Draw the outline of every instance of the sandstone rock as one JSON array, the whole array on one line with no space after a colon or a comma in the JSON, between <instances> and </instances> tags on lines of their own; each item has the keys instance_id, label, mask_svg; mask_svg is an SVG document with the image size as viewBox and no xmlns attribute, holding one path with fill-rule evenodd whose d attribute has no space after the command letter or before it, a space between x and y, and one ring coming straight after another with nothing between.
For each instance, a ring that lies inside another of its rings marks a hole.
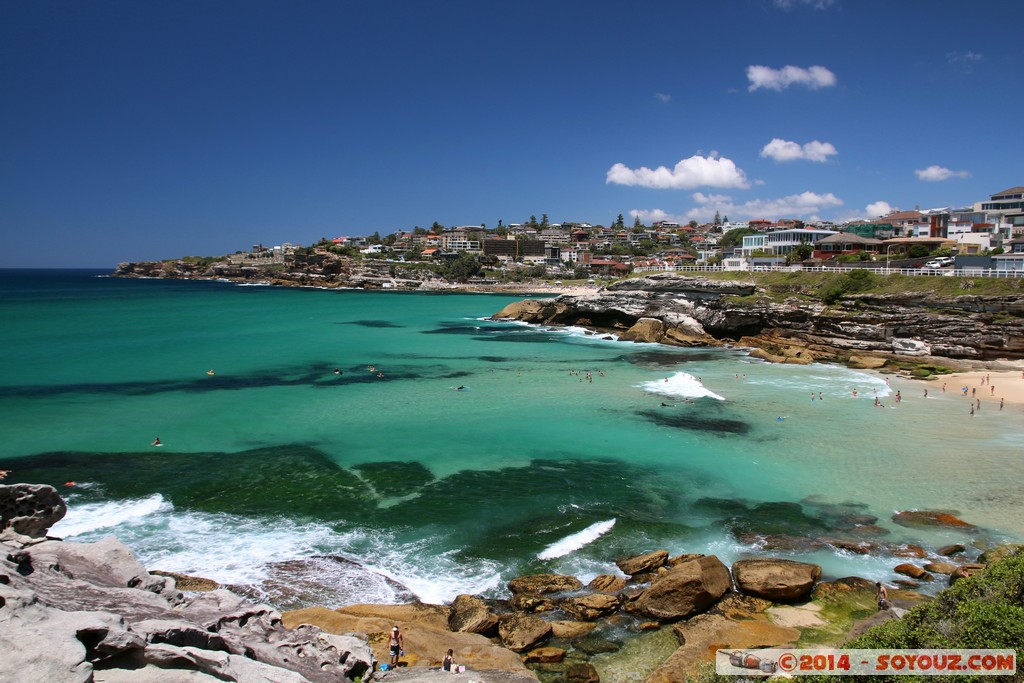
<instances>
[{"instance_id":1,"label":"sandstone rock","mask_svg":"<svg viewBox=\"0 0 1024 683\"><path fill-rule=\"evenodd\" d=\"M576 619L584 621L593 621L614 612L622 604L622 599L617 596L601 593L594 593L588 595L563 599L558 602L558 606L568 614Z\"/></svg>"},{"instance_id":2,"label":"sandstone rock","mask_svg":"<svg viewBox=\"0 0 1024 683\"><path fill-rule=\"evenodd\" d=\"M9 532L34 538L45 536L48 529L64 517L68 509L54 487L48 485L14 484L12 485L0 485L0 537Z\"/></svg>"},{"instance_id":3,"label":"sandstone rock","mask_svg":"<svg viewBox=\"0 0 1024 683\"><path fill-rule=\"evenodd\" d=\"M927 552L923 547L912 544L902 544L891 549L892 554L897 557L912 558L922 559L928 556Z\"/></svg>"},{"instance_id":4,"label":"sandstone rock","mask_svg":"<svg viewBox=\"0 0 1024 683\"><path fill-rule=\"evenodd\" d=\"M647 572L651 572L665 565L668 558L668 553L665 549L652 552L619 560L615 563L623 573L629 575L635 575Z\"/></svg>"},{"instance_id":5,"label":"sandstone rock","mask_svg":"<svg viewBox=\"0 0 1024 683\"><path fill-rule=\"evenodd\" d=\"M856 369L877 369L883 367L888 361L884 358L856 355L851 355L847 363L848 367Z\"/></svg>"},{"instance_id":6,"label":"sandstone rock","mask_svg":"<svg viewBox=\"0 0 1024 683\"><path fill-rule=\"evenodd\" d=\"M774 601L785 602L792 601L808 595L821 575L821 569L819 565L774 558L759 558L738 561L733 564L732 571L738 588L741 592Z\"/></svg>"},{"instance_id":7,"label":"sandstone rock","mask_svg":"<svg viewBox=\"0 0 1024 683\"><path fill-rule=\"evenodd\" d=\"M550 636L552 629L550 623L533 616L513 613L499 616L498 632L502 643L505 647L516 652L522 652L538 645Z\"/></svg>"},{"instance_id":8,"label":"sandstone rock","mask_svg":"<svg viewBox=\"0 0 1024 683\"><path fill-rule=\"evenodd\" d=\"M564 675L566 683L600 683L600 678L596 669L591 663L574 663L567 668Z\"/></svg>"},{"instance_id":9,"label":"sandstone rock","mask_svg":"<svg viewBox=\"0 0 1024 683\"><path fill-rule=\"evenodd\" d=\"M552 637L564 640L572 640L583 636L592 631L598 625L592 622L584 622L560 620L550 621L552 629Z\"/></svg>"},{"instance_id":10,"label":"sandstone rock","mask_svg":"<svg viewBox=\"0 0 1024 683\"><path fill-rule=\"evenodd\" d=\"M948 583L951 585L960 579L969 577L982 570L985 569L986 565L978 563L965 563L956 568L949 576Z\"/></svg>"},{"instance_id":11,"label":"sandstone rock","mask_svg":"<svg viewBox=\"0 0 1024 683\"><path fill-rule=\"evenodd\" d=\"M924 565L924 569L929 572L936 574L949 575L953 573L957 568L957 566L947 562L929 562Z\"/></svg>"},{"instance_id":12,"label":"sandstone rock","mask_svg":"<svg viewBox=\"0 0 1024 683\"><path fill-rule=\"evenodd\" d=\"M965 546L961 544L952 544L941 547L937 550L937 554L948 557L964 553L966 550Z\"/></svg>"},{"instance_id":13,"label":"sandstone rock","mask_svg":"<svg viewBox=\"0 0 1024 683\"><path fill-rule=\"evenodd\" d=\"M566 652L564 649L555 647L544 647L531 650L525 655L524 660L527 664L534 663L553 663L560 662L565 658Z\"/></svg>"},{"instance_id":14,"label":"sandstone rock","mask_svg":"<svg viewBox=\"0 0 1024 683\"><path fill-rule=\"evenodd\" d=\"M619 341L631 341L643 343L659 343L664 338L666 327L662 321L651 318L642 318L628 329L619 334Z\"/></svg>"},{"instance_id":15,"label":"sandstone rock","mask_svg":"<svg viewBox=\"0 0 1024 683\"><path fill-rule=\"evenodd\" d=\"M682 644L656 671L646 678L646 683L678 683L694 676L700 664L714 661L715 651L722 648L739 648L788 646L800 639L800 631L795 628L775 625L762 615L753 620L734 621L718 614L702 614L672 626Z\"/></svg>"},{"instance_id":16,"label":"sandstone rock","mask_svg":"<svg viewBox=\"0 0 1024 683\"><path fill-rule=\"evenodd\" d=\"M489 634L496 629L498 621L497 615L492 612L484 601L474 596L463 594L456 597L451 606L451 612L448 619L448 625L451 631Z\"/></svg>"},{"instance_id":17,"label":"sandstone rock","mask_svg":"<svg viewBox=\"0 0 1024 683\"><path fill-rule=\"evenodd\" d=\"M211 591L220 588L220 584L213 580L201 577L196 577L173 572L167 572L156 570L149 570L151 575L167 577L174 579L176 589L183 591L189 591L198 592Z\"/></svg>"},{"instance_id":18,"label":"sandstone rock","mask_svg":"<svg viewBox=\"0 0 1024 683\"><path fill-rule=\"evenodd\" d=\"M625 588L626 584L626 580L622 577L611 574L602 574L594 578L586 587L595 591L611 593L617 592Z\"/></svg>"},{"instance_id":19,"label":"sandstone rock","mask_svg":"<svg viewBox=\"0 0 1024 683\"><path fill-rule=\"evenodd\" d=\"M1004 544L987 550L978 557L978 563L985 564L993 563L1019 553L1024 549L1024 545L1016 544Z\"/></svg>"},{"instance_id":20,"label":"sandstone rock","mask_svg":"<svg viewBox=\"0 0 1024 683\"><path fill-rule=\"evenodd\" d=\"M954 528L968 530L972 530L977 527L962 520L951 513L942 511L902 511L895 514L892 519L895 523L908 527L921 527L925 528L936 527Z\"/></svg>"},{"instance_id":21,"label":"sandstone rock","mask_svg":"<svg viewBox=\"0 0 1024 683\"><path fill-rule=\"evenodd\" d=\"M674 567L685 562L705 557L705 554L701 553L688 553L686 554L682 554L671 558L670 557L666 564L670 567Z\"/></svg>"},{"instance_id":22,"label":"sandstone rock","mask_svg":"<svg viewBox=\"0 0 1024 683\"><path fill-rule=\"evenodd\" d=\"M934 577L923 569L912 564L906 563L895 566L893 571L899 574L921 581L932 581Z\"/></svg>"},{"instance_id":23,"label":"sandstone rock","mask_svg":"<svg viewBox=\"0 0 1024 683\"><path fill-rule=\"evenodd\" d=\"M590 656L607 653L616 652L621 649L621 645L606 638L596 637L591 635L578 640L573 641L574 648Z\"/></svg>"},{"instance_id":24,"label":"sandstone rock","mask_svg":"<svg viewBox=\"0 0 1024 683\"><path fill-rule=\"evenodd\" d=\"M538 594L554 593L577 590L584 586L576 577L552 574L537 574L519 577L512 580L508 583L509 590L515 594L521 593Z\"/></svg>"},{"instance_id":25,"label":"sandstone rock","mask_svg":"<svg viewBox=\"0 0 1024 683\"><path fill-rule=\"evenodd\" d=\"M509 606L518 611L535 613L549 611L555 609L555 600L543 596L531 594L515 594L509 601Z\"/></svg>"},{"instance_id":26,"label":"sandstone rock","mask_svg":"<svg viewBox=\"0 0 1024 683\"><path fill-rule=\"evenodd\" d=\"M642 613L654 618L666 621L686 618L707 609L721 598L731 587L731 580L728 570L716 556L709 556L678 565L664 576L658 579L635 601L636 609Z\"/></svg>"}]
</instances>

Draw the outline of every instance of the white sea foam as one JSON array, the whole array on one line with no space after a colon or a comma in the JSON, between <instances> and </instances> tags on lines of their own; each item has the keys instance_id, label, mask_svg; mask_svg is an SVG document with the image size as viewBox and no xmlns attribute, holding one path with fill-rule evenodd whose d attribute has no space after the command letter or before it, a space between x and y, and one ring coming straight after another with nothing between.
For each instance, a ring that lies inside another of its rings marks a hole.
<instances>
[{"instance_id":1,"label":"white sea foam","mask_svg":"<svg viewBox=\"0 0 1024 683\"><path fill-rule=\"evenodd\" d=\"M164 508L169 510L171 508L158 493L144 498L78 505L68 504L72 512L51 528L50 534L60 537L72 537L118 526L144 523L144 519Z\"/></svg>"},{"instance_id":2,"label":"white sea foam","mask_svg":"<svg viewBox=\"0 0 1024 683\"><path fill-rule=\"evenodd\" d=\"M638 386L648 392L674 398L711 398L725 401L724 397L707 389L697 377L685 372L678 372L665 378L642 383Z\"/></svg>"},{"instance_id":3,"label":"white sea foam","mask_svg":"<svg viewBox=\"0 0 1024 683\"><path fill-rule=\"evenodd\" d=\"M609 531L614 525L617 519L613 518L593 524L550 545L537 555L538 559L543 560L558 558L573 552L591 543Z\"/></svg>"},{"instance_id":4,"label":"white sea foam","mask_svg":"<svg viewBox=\"0 0 1024 683\"><path fill-rule=\"evenodd\" d=\"M409 543L381 531L357 528L341 529L322 523L299 523L284 519L177 510L158 493L144 498L77 505L71 497L67 519L53 527L52 534L82 542L93 542L112 533L133 550L145 567L206 577L224 584L249 585L258 593L274 594L265 582L291 581L319 587L318 595L326 604L339 605L361 602L396 603L409 599L390 580L402 585L423 602L438 604L453 600L460 593L481 594L498 589L501 584L500 566L484 559L466 563L445 539L425 539ZM303 560L302 567L281 570L279 563ZM337 556L351 560L348 564L332 561L322 556Z\"/></svg>"}]
</instances>

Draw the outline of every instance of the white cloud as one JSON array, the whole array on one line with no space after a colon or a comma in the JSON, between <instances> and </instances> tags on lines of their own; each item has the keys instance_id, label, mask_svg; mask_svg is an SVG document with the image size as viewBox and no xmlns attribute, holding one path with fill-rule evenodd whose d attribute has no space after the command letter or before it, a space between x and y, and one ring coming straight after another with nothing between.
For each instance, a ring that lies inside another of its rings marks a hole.
<instances>
[{"instance_id":1,"label":"white cloud","mask_svg":"<svg viewBox=\"0 0 1024 683\"><path fill-rule=\"evenodd\" d=\"M777 8L788 11L798 6L808 6L818 10L822 10L826 9L834 4L836 0L774 0L774 4Z\"/></svg>"},{"instance_id":2,"label":"white cloud","mask_svg":"<svg viewBox=\"0 0 1024 683\"><path fill-rule=\"evenodd\" d=\"M662 93L659 92L654 95L655 99L662 103L667 103L671 101L672 97L670 94Z\"/></svg>"},{"instance_id":3,"label":"white cloud","mask_svg":"<svg viewBox=\"0 0 1024 683\"><path fill-rule=\"evenodd\" d=\"M822 66L813 66L805 68L788 65L780 69L775 69L761 65L750 65L747 69L747 76L750 83L748 90L752 91L762 88L780 91L792 85L802 85L814 90L835 85L837 80L833 72Z\"/></svg>"},{"instance_id":4,"label":"white cloud","mask_svg":"<svg viewBox=\"0 0 1024 683\"><path fill-rule=\"evenodd\" d=\"M914 172L920 181L935 182L944 181L953 178L966 178L970 176L970 173L966 171L953 171L950 169L936 165L932 165L924 169L915 170Z\"/></svg>"},{"instance_id":5,"label":"white cloud","mask_svg":"<svg viewBox=\"0 0 1024 683\"><path fill-rule=\"evenodd\" d=\"M787 141L779 138L774 138L762 150L760 154L762 158L771 158L778 162L782 162L802 159L817 162L827 162L827 157L838 154L837 150L831 143L815 140L801 146L798 142Z\"/></svg>"},{"instance_id":6,"label":"white cloud","mask_svg":"<svg viewBox=\"0 0 1024 683\"><path fill-rule=\"evenodd\" d=\"M725 188L748 188L750 184L742 170L730 159L694 155L677 163L673 169L662 166L655 169L644 167L632 169L621 163L616 163L607 171L605 183L663 189L692 189L703 186Z\"/></svg>"},{"instance_id":7,"label":"white cloud","mask_svg":"<svg viewBox=\"0 0 1024 683\"><path fill-rule=\"evenodd\" d=\"M869 217L874 218L885 216L892 212L893 208L888 202L880 200L866 206L866 212Z\"/></svg>"},{"instance_id":8,"label":"white cloud","mask_svg":"<svg viewBox=\"0 0 1024 683\"><path fill-rule=\"evenodd\" d=\"M815 216L824 209L842 206L844 202L832 193L819 194L810 191L773 199L755 199L740 203L733 202L731 197L723 195L708 195L698 192L693 194L693 200L698 204L684 215L685 220L695 219L705 221L711 219L716 211L733 219L744 218L759 218L776 219L784 217L806 217Z\"/></svg>"},{"instance_id":9,"label":"white cloud","mask_svg":"<svg viewBox=\"0 0 1024 683\"><path fill-rule=\"evenodd\" d=\"M642 222L647 225L662 221L679 222L678 218L660 209L646 210L641 210L633 209L628 212L631 217L639 217Z\"/></svg>"},{"instance_id":10,"label":"white cloud","mask_svg":"<svg viewBox=\"0 0 1024 683\"><path fill-rule=\"evenodd\" d=\"M984 55L970 51L964 53L950 52L945 55L949 64L968 63L980 61L984 59Z\"/></svg>"}]
</instances>

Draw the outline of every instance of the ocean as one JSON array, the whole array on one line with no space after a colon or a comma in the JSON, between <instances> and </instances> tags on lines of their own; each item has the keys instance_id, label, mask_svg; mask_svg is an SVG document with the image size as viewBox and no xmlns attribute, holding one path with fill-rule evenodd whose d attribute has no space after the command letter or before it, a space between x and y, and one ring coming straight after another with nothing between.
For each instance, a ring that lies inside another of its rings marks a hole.
<instances>
[{"instance_id":1,"label":"ocean","mask_svg":"<svg viewBox=\"0 0 1024 683\"><path fill-rule=\"evenodd\" d=\"M614 558L663 548L672 553L714 553L724 561L767 555L819 562L827 578L854 576L893 581L894 545L1024 541L1024 478L1019 467L1024 426L1019 409L984 400L975 417L957 387L915 381L824 365L772 365L752 358L741 348L687 349L621 342L580 329L537 327L487 318L521 296L281 288L206 281L116 279L95 271L0 271L0 469L12 470L6 481L55 484L69 503L68 515L50 534L84 542L116 534L150 568L209 577L283 608L374 602L448 602L461 592L503 597L507 580L526 573L557 571L582 578L615 571ZM974 531L906 529L890 521L896 510L951 510L979 528ZM836 538L881 543L869 554L850 553L822 541Z\"/></svg>"}]
</instances>

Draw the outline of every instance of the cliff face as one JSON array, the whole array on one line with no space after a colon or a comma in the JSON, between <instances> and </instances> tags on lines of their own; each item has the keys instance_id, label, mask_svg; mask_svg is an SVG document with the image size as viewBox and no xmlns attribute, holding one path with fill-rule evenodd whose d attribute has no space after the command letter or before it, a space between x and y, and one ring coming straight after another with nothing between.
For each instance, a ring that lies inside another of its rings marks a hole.
<instances>
[{"instance_id":1,"label":"cliff face","mask_svg":"<svg viewBox=\"0 0 1024 683\"><path fill-rule=\"evenodd\" d=\"M298 286L345 287L369 289L390 288L408 290L426 288L444 281L429 268L415 267L400 263L355 260L327 252L316 251L289 255L284 263L268 265L239 259L220 261L209 264L201 264L185 260L119 263L113 275L123 277L178 278L195 279L224 279L236 281L267 282L272 284Z\"/></svg>"},{"instance_id":2,"label":"cliff face","mask_svg":"<svg viewBox=\"0 0 1024 683\"><path fill-rule=\"evenodd\" d=\"M682 345L736 344L755 347L757 356L780 362L808 363L818 361L839 362L858 367L877 367L901 359L957 365L968 361L1024 360L1024 296L962 296L850 294L831 306L792 297L779 302L766 296L753 297L758 288L751 282L723 282L665 274L655 276L622 281L591 297L563 296L548 300L529 300L513 304L493 316L543 324L576 325L621 330L620 339Z\"/></svg>"}]
</instances>

